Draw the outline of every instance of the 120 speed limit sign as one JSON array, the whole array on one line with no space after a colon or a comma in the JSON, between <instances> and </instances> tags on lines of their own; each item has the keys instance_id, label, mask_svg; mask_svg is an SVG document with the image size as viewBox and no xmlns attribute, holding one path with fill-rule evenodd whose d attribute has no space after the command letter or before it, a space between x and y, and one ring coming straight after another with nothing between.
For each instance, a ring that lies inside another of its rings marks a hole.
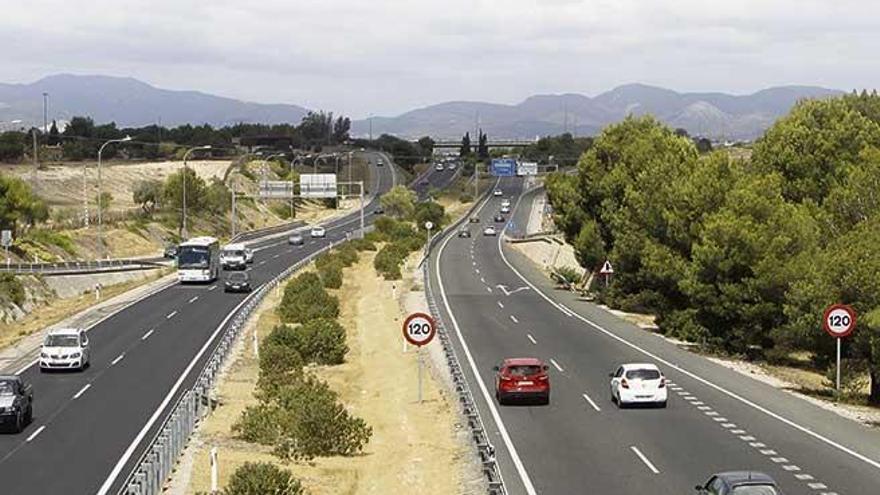
<instances>
[{"instance_id":1,"label":"120 speed limit sign","mask_svg":"<svg viewBox=\"0 0 880 495\"><path fill-rule=\"evenodd\" d=\"M434 338L436 331L433 318L429 315L424 313L415 313L408 316L404 322L403 327L403 334L405 339L411 344L417 346L423 346L429 343Z\"/></svg>"},{"instance_id":2,"label":"120 speed limit sign","mask_svg":"<svg viewBox=\"0 0 880 495\"><path fill-rule=\"evenodd\" d=\"M825 311L823 317L823 326L825 331L833 337L840 338L846 337L852 333L856 324L856 314L852 307L842 304L835 304L828 307Z\"/></svg>"}]
</instances>

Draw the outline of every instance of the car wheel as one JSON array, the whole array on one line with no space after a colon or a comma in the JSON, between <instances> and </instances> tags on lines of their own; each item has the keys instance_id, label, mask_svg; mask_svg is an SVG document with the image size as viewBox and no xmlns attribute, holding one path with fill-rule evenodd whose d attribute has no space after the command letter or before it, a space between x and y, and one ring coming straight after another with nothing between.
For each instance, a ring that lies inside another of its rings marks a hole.
<instances>
[{"instance_id":1,"label":"car wheel","mask_svg":"<svg viewBox=\"0 0 880 495\"><path fill-rule=\"evenodd\" d=\"M25 418L25 423L28 424L32 423L33 419L33 412L31 404L30 406L29 404L28 409Z\"/></svg>"},{"instance_id":2,"label":"car wheel","mask_svg":"<svg viewBox=\"0 0 880 495\"><path fill-rule=\"evenodd\" d=\"M19 413L16 417L15 424L13 425L13 429L14 433L20 433L24 428L24 424L23 417L22 413Z\"/></svg>"}]
</instances>

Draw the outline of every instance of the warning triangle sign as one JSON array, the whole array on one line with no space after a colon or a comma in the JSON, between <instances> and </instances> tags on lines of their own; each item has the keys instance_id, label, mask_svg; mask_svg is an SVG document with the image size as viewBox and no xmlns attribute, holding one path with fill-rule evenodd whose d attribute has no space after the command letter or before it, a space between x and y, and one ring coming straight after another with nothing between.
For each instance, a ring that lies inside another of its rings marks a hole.
<instances>
[{"instance_id":1,"label":"warning triangle sign","mask_svg":"<svg viewBox=\"0 0 880 495\"><path fill-rule=\"evenodd\" d=\"M613 274L614 272L613 268L610 262L611 261L606 260L603 265L599 272L599 273L604 275L607 274Z\"/></svg>"}]
</instances>

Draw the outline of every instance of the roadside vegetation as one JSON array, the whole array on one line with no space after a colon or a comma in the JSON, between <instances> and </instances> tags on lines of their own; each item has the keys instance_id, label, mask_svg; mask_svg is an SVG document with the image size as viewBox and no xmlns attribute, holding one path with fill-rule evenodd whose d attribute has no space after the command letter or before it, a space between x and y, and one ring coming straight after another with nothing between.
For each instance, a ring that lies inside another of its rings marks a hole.
<instances>
[{"instance_id":1,"label":"roadside vegetation","mask_svg":"<svg viewBox=\"0 0 880 495\"><path fill-rule=\"evenodd\" d=\"M860 316L854 335L843 342L844 372L851 400L880 404L880 249L880 95L856 93L837 98L800 102L753 146L749 161L735 159L725 152L701 153L692 141L650 117L631 117L602 131L579 161L577 175L551 175L546 182L555 222L575 249L580 265L595 272L606 258L614 263L615 273L609 288L598 287L600 300L623 310L655 313L660 332L727 354L825 371L834 366L834 340L822 332L822 309L838 301L852 305Z\"/></svg>"}]
</instances>

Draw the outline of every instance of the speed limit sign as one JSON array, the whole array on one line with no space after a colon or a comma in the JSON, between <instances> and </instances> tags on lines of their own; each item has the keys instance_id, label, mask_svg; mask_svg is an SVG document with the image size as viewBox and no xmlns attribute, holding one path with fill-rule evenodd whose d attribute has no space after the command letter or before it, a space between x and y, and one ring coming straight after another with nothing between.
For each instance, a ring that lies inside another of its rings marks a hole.
<instances>
[{"instance_id":1,"label":"speed limit sign","mask_svg":"<svg viewBox=\"0 0 880 495\"><path fill-rule=\"evenodd\" d=\"M404 322L403 327L403 334L405 339L411 344L415 346L423 346L431 342L435 335L436 331L434 321L430 315L423 313L415 313L408 316Z\"/></svg>"},{"instance_id":2,"label":"speed limit sign","mask_svg":"<svg viewBox=\"0 0 880 495\"><path fill-rule=\"evenodd\" d=\"M856 314L852 307L842 304L835 304L830 306L825 310L823 318L823 326L825 331L833 337L838 338L846 337L852 333L856 325Z\"/></svg>"}]
</instances>

